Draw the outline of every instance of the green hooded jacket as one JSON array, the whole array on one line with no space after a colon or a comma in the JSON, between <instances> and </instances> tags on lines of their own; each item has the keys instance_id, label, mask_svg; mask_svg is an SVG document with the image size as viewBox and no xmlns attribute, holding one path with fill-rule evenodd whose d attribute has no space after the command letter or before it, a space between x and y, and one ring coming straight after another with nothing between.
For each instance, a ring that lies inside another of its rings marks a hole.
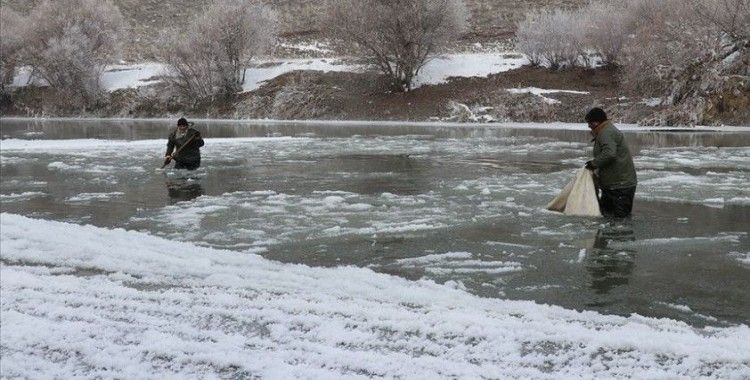
<instances>
[{"instance_id":1,"label":"green hooded jacket","mask_svg":"<svg viewBox=\"0 0 750 380\"><path fill-rule=\"evenodd\" d=\"M593 152L594 156L593 165L598 171L598 179L600 187L606 189L621 189L633 187L637 185L637 177L633 161L623 135L609 120L606 120L594 139L595 142Z\"/></svg>"}]
</instances>

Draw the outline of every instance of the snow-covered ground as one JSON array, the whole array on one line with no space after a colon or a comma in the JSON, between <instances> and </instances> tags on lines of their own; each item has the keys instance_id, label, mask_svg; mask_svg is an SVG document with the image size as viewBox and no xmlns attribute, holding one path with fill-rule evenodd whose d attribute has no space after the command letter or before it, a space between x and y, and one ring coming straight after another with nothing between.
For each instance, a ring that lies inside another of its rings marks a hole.
<instances>
[{"instance_id":1,"label":"snow-covered ground","mask_svg":"<svg viewBox=\"0 0 750 380\"><path fill-rule=\"evenodd\" d=\"M486 77L489 75L503 72L519 68L530 63L522 54L510 53L472 53L450 54L430 60L419 73L414 82L415 88L425 85L438 84L446 82L450 77Z\"/></svg>"},{"instance_id":2,"label":"snow-covered ground","mask_svg":"<svg viewBox=\"0 0 750 380\"><path fill-rule=\"evenodd\" d=\"M277 378L586 378L714 378L741 379L750 377L750 329L746 326L696 329L678 321L637 316L618 317L526 302L479 298L447 284L407 280L352 267L326 269L277 263L252 255L199 247L133 232L36 220L4 213L0 218L2 244L0 345L2 378L128 378L161 377L199 378L252 377Z\"/></svg>"},{"instance_id":3,"label":"snow-covered ground","mask_svg":"<svg viewBox=\"0 0 750 380\"><path fill-rule=\"evenodd\" d=\"M145 63L110 65L101 76L101 87L107 91L114 91L119 89L134 88L157 83L161 80L154 78L164 75L167 69L166 65L155 62L143 62ZM29 82L31 71L28 67L22 67L18 72L14 78L12 85L18 87L26 86ZM34 83L39 84L45 84L43 80L36 78Z\"/></svg>"},{"instance_id":4,"label":"snow-covered ground","mask_svg":"<svg viewBox=\"0 0 750 380\"><path fill-rule=\"evenodd\" d=\"M507 71L528 64L528 60L521 55L514 53L464 53L462 54L449 54L430 60L421 71L415 82L415 87L430 84L437 84L445 82L451 77L485 77L491 74ZM258 89L264 82L289 72L299 70L310 70L328 72L359 72L367 69L361 65L347 63L337 58L310 58L308 59L291 59L260 62L246 70L243 91L252 91ZM101 79L104 90L111 91L127 88L135 88L159 82L155 77L166 75L169 69L164 64L153 62L108 66ZM21 68L13 81L13 86L24 86L28 83L31 72L28 68ZM309 50L322 48L312 46L303 46Z\"/></svg>"},{"instance_id":5,"label":"snow-covered ground","mask_svg":"<svg viewBox=\"0 0 750 380\"><path fill-rule=\"evenodd\" d=\"M529 93L538 96L545 102L549 104L558 104L562 103L558 100L550 98L544 96L544 94L557 93L565 93L583 95L589 94L589 92L581 91L566 90L544 89L533 87L528 87L526 88L519 88L507 89L508 92L515 94L520 94Z\"/></svg>"},{"instance_id":6,"label":"snow-covered ground","mask_svg":"<svg viewBox=\"0 0 750 380\"><path fill-rule=\"evenodd\" d=\"M293 59L274 62L256 67L246 69L245 73L246 77L243 87L243 91L252 91L258 89L265 82L286 73L298 70L310 70L326 72L353 72L363 69L358 65L347 64L337 59L316 58L314 59Z\"/></svg>"}]
</instances>

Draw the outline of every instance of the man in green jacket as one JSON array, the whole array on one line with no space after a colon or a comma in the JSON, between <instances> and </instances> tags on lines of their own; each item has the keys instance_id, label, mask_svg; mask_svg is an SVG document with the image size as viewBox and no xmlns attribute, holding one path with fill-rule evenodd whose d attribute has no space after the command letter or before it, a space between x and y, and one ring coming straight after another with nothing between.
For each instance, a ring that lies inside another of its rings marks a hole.
<instances>
[{"instance_id":1,"label":"man in green jacket","mask_svg":"<svg viewBox=\"0 0 750 380\"><path fill-rule=\"evenodd\" d=\"M165 166L172 160L176 161L174 168L179 169L196 170L200 165L201 157L199 148L204 145L204 141L198 131L190 127L190 123L184 118L180 118L177 123L177 128L170 133L167 144L167 150L165 156Z\"/></svg>"},{"instance_id":2,"label":"man in green jacket","mask_svg":"<svg viewBox=\"0 0 750 380\"><path fill-rule=\"evenodd\" d=\"M609 121L605 112L600 108L592 108L585 117L594 139L594 159L586 163L586 168L595 171L598 184L601 194L599 200L601 212L604 216L625 217L630 216L637 183L636 173L631 155L622 133Z\"/></svg>"}]
</instances>

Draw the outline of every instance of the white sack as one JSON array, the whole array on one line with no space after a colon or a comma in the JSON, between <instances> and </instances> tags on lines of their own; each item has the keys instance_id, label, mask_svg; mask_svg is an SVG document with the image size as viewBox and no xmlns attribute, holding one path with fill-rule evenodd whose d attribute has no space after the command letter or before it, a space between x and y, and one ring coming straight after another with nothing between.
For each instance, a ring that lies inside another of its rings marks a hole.
<instances>
[{"instance_id":1,"label":"white sack","mask_svg":"<svg viewBox=\"0 0 750 380\"><path fill-rule=\"evenodd\" d=\"M565 186L557 197L556 197L547 205L547 209L550 210L562 212L567 215L588 216L601 216L601 214L591 171L583 168L577 172L576 177Z\"/></svg>"}]
</instances>

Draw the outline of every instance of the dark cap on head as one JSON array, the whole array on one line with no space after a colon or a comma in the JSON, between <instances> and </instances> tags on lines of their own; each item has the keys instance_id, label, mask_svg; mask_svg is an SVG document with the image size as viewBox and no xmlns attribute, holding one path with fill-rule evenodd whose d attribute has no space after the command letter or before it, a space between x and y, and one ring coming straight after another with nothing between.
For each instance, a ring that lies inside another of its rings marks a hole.
<instances>
[{"instance_id":1,"label":"dark cap on head","mask_svg":"<svg viewBox=\"0 0 750 380\"><path fill-rule=\"evenodd\" d=\"M180 126L189 126L188 120L184 118L181 118L177 121L177 125Z\"/></svg>"},{"instance_id":2,"label":"dark cap on head","mask_svg":"<svg viewBox=\"0 0 750 380\"><path fill-rule=\"evenodd\" d=\"M585 115L585 120L587 123L592 122L603 122L607 120L607 115L603 109L596 107L597 108L593 108Z\"/></svg>"}]
</instances>

